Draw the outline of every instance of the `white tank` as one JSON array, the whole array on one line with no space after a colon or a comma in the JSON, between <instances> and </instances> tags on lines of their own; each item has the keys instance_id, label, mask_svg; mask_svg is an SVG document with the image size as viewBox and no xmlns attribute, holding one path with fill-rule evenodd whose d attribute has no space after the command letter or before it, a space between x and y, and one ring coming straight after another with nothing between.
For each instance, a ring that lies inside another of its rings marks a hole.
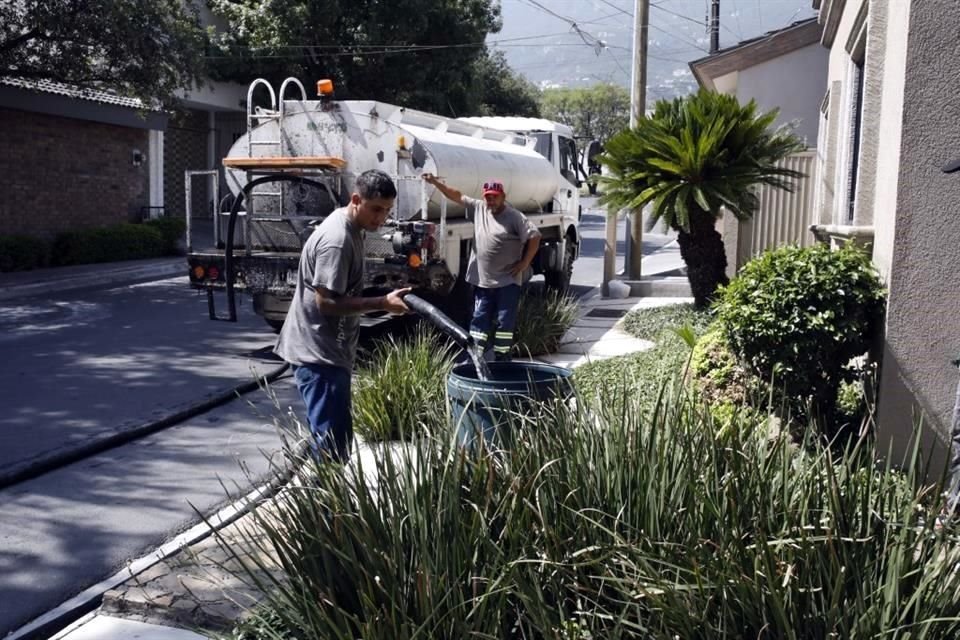
<instances>
[{"instance_id":1,"label":"white tank","mask_svg":"<svg viewBox=\"0 0 960 640\"><path fill-rule=\"evenodd\" d=\"M253 151L246 135L241 136L228 153L228 157L299 156L336 156L347 161L341 190L348 196L356 176L369 169L380 169L397 179L398 195L395 215L403 220L419 216L421 209L421 175L428 172L439 176L449 185L472 197L482 198L482 184L489 179L502 180L509 204L525 212L540 211L553 200L559 187L559 174L549 161L532 148L532 141L511 133L374 101L337 101L325 108L320 101L287 101L284 106L281 146L277 144L281 129L276 118L266 119L249 133ZM227 169L227 180L230 190L237 194L248 178L245 170ZM442 193L427 185L429 218L438 218ZM448 217L463 216L463 207L448 202ZM265 185L261 190L277 190L276 185Z\"/></svg>"}]
</instances>

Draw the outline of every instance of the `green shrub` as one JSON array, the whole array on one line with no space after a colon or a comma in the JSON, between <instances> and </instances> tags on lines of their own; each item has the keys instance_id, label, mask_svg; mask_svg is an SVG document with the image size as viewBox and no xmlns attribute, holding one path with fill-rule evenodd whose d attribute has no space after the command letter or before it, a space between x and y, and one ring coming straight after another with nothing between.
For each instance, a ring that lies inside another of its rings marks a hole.
<instances>
[{"instance_id":1,"label":"green shrub","mask_svg":"<svg viewBox=\"0 0 960 640\"><path fill-rule=\"evenodd\" d=\"M867 352L875 330L882 317L885 295L878 276L867 255L851 244L833 252L827 245L819 244L809 248L787 247L768 252L746 264L738 275L722 292L716 310L731 348L753 373L783 389L794 410L802 412L809 401L820 415L831 416L844 366L853 358Z\"/></svg>"},{"instance_id":2,"label":"green shrub","mask_svg":"<svg viewBox=\"0 0 960 640\"><path fill-rule=\"evenodd\" d=\"M442 429L446 423L446 378L454 363L455 347L423 324L410 335L400 338L391 336L377 344L358 370L353 396L353 413L355 430L367 440L384 440L407 439Z\"/></svg>"},{"instance_id":3,"label":"green shrub","mask_svg":"<svg viewBox=\"0 0 960 640\"><path fill-rule=\"evenodd\" d=\"M586 363L578 367L574 373L574 381L579 391L588 401L613 393L624 393L638 398L642 406L649 409L659 401L659 392L667 382L680 376L690 357L690 348L675 332L688 326L696 336L704 330L711 316L708 312L695 309L691 304L677 304L643 309L629 313L624 319L624 328L635 337L655 341L655 348L627 355Z\"/></svg>"},{"instance_id":4,"label":"green shrub","mask_svg":"<svg viewBox=\"0 0 960 640\"><path fill-rule=\"evenodd\" d=\"M577 302L572 296L552 290L536 291L526 288L520 298L513 350L513 355L522 357L547 354L556 352L563 336L576 320L579 309Z\"/></svg>"},{"instance_id":5,"label":"green shrub","mask_svg":"<svg viewBox=\"0 0 960 640\"><path fill-rule=\"evenodd\" d=\"M813 439L807 448L737 422L726 438L717 438L715 423L695 399L666 392L652 413L640 409L638 396L608 397L601 412L589 414L554 407L537 429L523 430L508 451L466 460L448 438L422 438L409 445L374 448L347 470L317 464L308 487L292 486L253 506L255 523L230 553L267 595L266 608L258 611L261 637L292 635L300 639L411 638L637 638L670 639L956 637L960 629L959 551L952 526L936 534L933 523L939 507L925 499L941 487L913 488L916 477L873 466L878 452L868 439L838 456ZM263 557L273 557L286 575L257 570ZM906 468L922 467L915 452Z\"/></svg>"},{"instance_id":6,"label":"green shrub","mask_svg":"<svg viewBox=\"0 0 960 640\"><path fill-rule=\"evenodd\" d=\"M144 226L155 229L160 232L163 239L163 253L166 255L177 255L182 252L181 241L185 241L185 233L186 227L184 218L172 217L162 217L145 221Z\"/></svg>"},{"instance_id":7,"label":"green shrub","mask_svg":"<svg viewBox=\"0 0 960 640\"><path fill-rule=\"evenodd\" d=\"M47 266L50 259L50 247L48 243L35 237L22 235L0 235L0 272L21 271Z\"/></svg>"},{"instance_id":8,"label":"green shrub","mask_svg":"<svg viewBox=\"0 0 960 640\"><path fill-rule=\"evenodd\" d=\"M164 238L159 230L146 225L123 223L106 227L61 233L54 240L52 252L53 262L58 265L66 265L89 264L160 257L164 254Z\"/></svg>"},{"instance_id":9,"label":"green shrub","mask_svg":"<svg viewBox=\"0 0 960 640\"><path fill-rule=\"evenodd\" d=\"M681 327L688 324L697 333L702 333L713 319L710 312L696 308L693 304L683 303L635 310L628 313L623 320L623 329L638 339L657 341L662 331Z\"/></svg>"}]
</instances>

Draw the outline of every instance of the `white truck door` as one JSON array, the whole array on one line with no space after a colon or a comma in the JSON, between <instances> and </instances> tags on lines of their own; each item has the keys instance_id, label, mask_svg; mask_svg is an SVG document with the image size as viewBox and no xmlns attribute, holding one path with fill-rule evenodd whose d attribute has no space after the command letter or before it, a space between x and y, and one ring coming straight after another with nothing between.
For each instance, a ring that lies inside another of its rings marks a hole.
<instances>
[{"instance_id":1,"label":"white truck door","mask_svg":"<svg viewBox=\"0 0 960 640\"><path fill-rule=\"evenodd\" d=\"M560 205L567 216L577 217L576 206L579 200L579 181L577 169L577 156L575 143L572 139L558 135L558 167L563 180L560 191L557 196Z\"/></svg>"}]
</instances>

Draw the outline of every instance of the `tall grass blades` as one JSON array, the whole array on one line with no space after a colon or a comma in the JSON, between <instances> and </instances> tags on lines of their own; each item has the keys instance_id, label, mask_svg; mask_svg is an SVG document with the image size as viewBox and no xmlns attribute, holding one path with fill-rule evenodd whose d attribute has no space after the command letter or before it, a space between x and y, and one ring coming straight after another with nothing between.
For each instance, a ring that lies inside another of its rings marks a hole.
<instances>
[{"instance_id":1,"label":"tall grass blades","mask_svg":"<svg viewBox=\"0 0 960 640\"><path fill-rule=\"evenodd\" d=\"M515 430L508 450L471 458L461 455L449 436L423 438L358 457L360 469L315 468L309 489L292 487L256 513L259 534L250 536L240 557L275 556L288 575L270 586L269 613L274 628L299 638L580 638L951 638L960 630L956 533L933 530L935 488L915 490L917 477L877 465L872 443L862 439L838 455L814 439L801 446L754 424L717 435L718 426L700 401L678 385L662 386L650 411L628 393L603 397L593 413L558 405L546 407L537 425Z\"/></svg>"},{"instance_id":2,"label":"tall grass blades","mask_svg":"<svg viewBox=\"0 0 960 640\"><path fill-rule=\"evenodd\" d=\"M444 428L446 424L446 405L445 382L454 362L455 347L422 323L411 335L398 339L391 336L376 346L358 371L353 396L354 421L357 432L367 440L388 440L403 439Z\"/></svg>"},{"instance_id":3,"label":"tall grass blades","mask_svg":"<svg viewBox=\"0 0 960 640\"><path fill-rule=\"evenodd\" d=\"M521 296L515 331L515 342L512 354L518 357L529 357L552 353L557 350L563 336L576 320L579 310L577 300L570 295L550 289L537 291L526 288Z\"/></svg>"}]
</instances>

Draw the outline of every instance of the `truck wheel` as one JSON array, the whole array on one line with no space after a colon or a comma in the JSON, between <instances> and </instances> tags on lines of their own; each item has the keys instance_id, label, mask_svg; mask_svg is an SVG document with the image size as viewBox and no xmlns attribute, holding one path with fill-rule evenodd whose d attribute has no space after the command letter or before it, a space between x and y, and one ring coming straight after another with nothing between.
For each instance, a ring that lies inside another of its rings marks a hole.
<instances>
[{"instance_id":1,"label":"truck wheel","mask_svg":"<svg viewBox=\"0 0 960 640\"><path fill-rule=\"evenodd\" d=\"M545 273L545 283L548 288L562 293L566 292L570 284L572 278L572 274L574 258L574 245L572 239L567 238L561 268L556 271L549 271Z\"/></svg>"},{"instance_id":2,"label":"truck wheel","mask_svg":"<svg viewBox=\"0 0 960 640\"><path fill-rule=\"evenodd\" d=\"M273 332L279 334L283 326L284 322L283 320L269 319L265 318L265 322L269 325Z\"/></svg>"},{"instance_id":3,"label":"truck wheel","mask_svg":"<svg viewBox=\"0 0 960 640\"><path fill-rule=\"evenodd\" d=\"M591 182L589 183L588 184L588 190L590 195L596 195L597 191L597 186L595 183Z\"/></svg>"}]
</instances>

